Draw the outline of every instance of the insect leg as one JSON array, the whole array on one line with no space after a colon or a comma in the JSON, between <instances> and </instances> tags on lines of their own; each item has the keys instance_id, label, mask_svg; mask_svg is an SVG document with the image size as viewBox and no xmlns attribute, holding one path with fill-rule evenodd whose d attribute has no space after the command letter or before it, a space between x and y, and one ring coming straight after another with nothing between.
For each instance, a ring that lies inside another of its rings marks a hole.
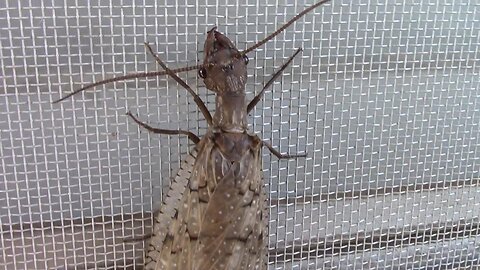
<instances>
[{"instance_id":1,"label":"insect leg","mask_svg":"<svg viewBox=\"0 0 480 270\"><path fill-rule=\"evenodd\" d=\"M272 85L274 81L278 78L285 69L293 60L295 56L299 54L302 50L302 48L298 48L296 51L282 66L270 79L263 88L260 93L256 95L252 101L248 104L247 109L247 113L249 113L256 105L259 102L263 95L266 89Z\"/></svg>"},{"instance_id":2,"label":"insect leg","mask_svg":"<svg viewBox=\"0 0 480 270\"><path fill-rule=\"evenodd\" d=\"M282 159L289 159L301 157L305 157L307 156L306 152L305 154L298 154L292 155L286 154L282 154L275 149L268 143L264 141L261 141L262 145L267 147L273 155L274 154L277 158Z\"/></svg>"},{"instance_id":3,"label":"insect leg","mask_svg":"<svg viewBox=\"0 0 480 270\"><path fill-rule=\"evenodd\" d=\"M152 127L149 125L139 120L134 116L133 116L131 112L127 112L127 115L133 119L137 124L143 127L149 131L157 134L178 135L187 135L190 140L194 143L196 144L201 140L196 135L189 131L181 130L177 130L161 129Z\"/></svg>"},{"instance_id":4,"label":"insect leg","mask_svg":"<svg viewBox=\"0 0 480 270\"><path fill-rule=\"evenodd\" d=\"M212 126L212 117L206 106L199 96L194 92L188 84L176 75L172 70L168 68L154 52L150 45L146 42L145 45L151 55L155 58L157 62L167 73L170 76L187 90L193 97L195 102L204 116L209 126Z\"/></svg>"},{"instance_id":5,"label":"insect leg","mask_svg":"<svg viewBox=\"0 0 480 270\"><path fill-rule=\"evenodd\" d=\"M153 233L149 233L149 234L142 235L137 237L125 238L123 240L124 244L125 243L142 242L147 240L151 238L153 235Z\"/></svg>"}]
</instances>

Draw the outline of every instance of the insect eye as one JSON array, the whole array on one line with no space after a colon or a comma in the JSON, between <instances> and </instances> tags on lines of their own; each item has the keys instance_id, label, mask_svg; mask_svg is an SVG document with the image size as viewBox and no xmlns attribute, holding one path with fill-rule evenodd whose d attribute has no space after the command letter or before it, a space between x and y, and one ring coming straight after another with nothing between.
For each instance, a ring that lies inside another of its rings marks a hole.
<instances>
[{"instance_id":1,"label":"insect eye","mask_svg":"<svg viewBox=\"0 0 480 270\"><path fill-rule=\"evenodd\" d=\"M205 68L200 68L202 69L199 69L198 73L199 77L204 78L206 78L207 73Z\"/></svg>"},{"instance_id":2,"label":"insect eye","mask_svg":"<svg viewBox=\"0 0 480 270\"><path fill-rule=\"evenodd\" d=\"M249 63L249 59L247 55L243 55L243 59L245 64L247 65Z\"/></svg>"},{"instance_id":3,"label":"insect eye","mask_svg":"<svg viewBox=\"0 0 480 270\"><path fill-rule=\"evenodd\" d=\"M222 67L222 70L225 72L229 72L227 71L233 70L233 65L232 63L228 65Z\"/></svg>"}]
</instances>

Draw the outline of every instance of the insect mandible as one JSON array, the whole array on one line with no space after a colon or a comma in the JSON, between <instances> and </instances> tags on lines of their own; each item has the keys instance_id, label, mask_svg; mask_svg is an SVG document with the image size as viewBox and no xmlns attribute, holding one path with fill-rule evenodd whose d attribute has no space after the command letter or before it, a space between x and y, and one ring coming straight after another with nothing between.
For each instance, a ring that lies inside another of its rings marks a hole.
<instances>
[{"instance_id":1,"label":"insect mandible","mask_svg":"<svg viewBox=\"0 0 480 270\"><path fill-rule=\"evenodd\" d=\"M160 211L155 217L152 236L146 250L145 269L176 269L199 270L226 269L266 269L268 261L267 254L268 233L267 229L268 211L267 197L263 188L263 179L261 171L261 148L265 146L280 159L303 157L307 155L284 155L255 135L248 132L247 125L247 115L261 99L265 91L283 71L302 49L297 49L251 101L247 103L245 90L247 75L248 53L263 45L308 12L330 0L323 0L309 7L294 17L269 36L243 51L239 51L231 41L214 27L207 34L204 46L204 63L196 66L171 70L164 64L147 43L146 47L165 71L130 74L93 83L75 91L54 102L57 103L89 88L116 81L163 75L169 75L190 93L208 123L208 130L201 139L190 131L159 129L142 122L129 112L126 114L139 125L154 133L173 135L187 135L195 145L183 162L167 193ZM207 89L216 93L216 108L213 118L202 100L176 73L198 68L198 74L203 80Z\"/></svg>"}]
</instances>

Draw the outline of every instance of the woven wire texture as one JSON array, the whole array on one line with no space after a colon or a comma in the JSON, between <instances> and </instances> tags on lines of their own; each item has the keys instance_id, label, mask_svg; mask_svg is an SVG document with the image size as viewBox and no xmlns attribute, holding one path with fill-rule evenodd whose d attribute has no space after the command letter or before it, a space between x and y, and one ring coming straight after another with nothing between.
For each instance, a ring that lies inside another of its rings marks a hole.
<instances>
[{"instance_id":1,"label":"woven wire texture","mask_svg":"<svg viewBox=\"0 0 480 270\"><path fill-rule=\"evenodd\" d=\"M264 150L262 167L270 208L269 237L269 269L473 269L480 264L480 189L479 185L480 141L480 2L473 0L346 1L334 0L308 14L275 38L249 55L248 97L252 98L282 63L300 46L304 50L267 92L249 118L249 129L284 153L307 152L309 157L280 161ZM186 137L151 135L124 115L130 111L153 126L174 129L186 129L200 135L205 133L208 125L186 91L166 76L126 81L100 86L55 105L52 101L90 82L134 72L161 70L144 48L144 42L149 42L170 68L196 65L202 58L205 33L215 25L241 50L253 45L313 2L309 0L239 1L190 0L186 1L28 1L4 0L0 5L0 269L141 269L146 242L138 238L148 235L152 227L152 213L159 209L164 194L182 159L192 146ZM214 110L214 95L206 90L196 71L178 74L200 94L209 109Z\"/></svg>"}]
</instances>

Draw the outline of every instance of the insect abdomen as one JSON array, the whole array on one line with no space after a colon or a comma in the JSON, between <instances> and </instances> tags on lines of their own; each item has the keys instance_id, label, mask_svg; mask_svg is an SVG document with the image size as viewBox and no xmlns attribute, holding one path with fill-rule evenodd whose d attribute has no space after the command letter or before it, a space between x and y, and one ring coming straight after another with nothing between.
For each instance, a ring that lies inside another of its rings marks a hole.
<instances>
[{"instance_id":1,"label":"insect abdomen","mask_svg":"<svg viewBox=\"0 0 480 270\"><path fill-rule=\"evenodd\" d=\"M234 270L247 269L266 269L266 256L265 252L266 238L266 206L262 180L260 146L256 137L245 134L234 134L222 133L220 138L210 133L202 139L198 146L198 155L192 170L189 182L177 214L171 224L156 263L158 269L178 269L197 270L230 269ZM222 151L227 145L234 147L227 153Z\"/></svg>"}]
</instances>

